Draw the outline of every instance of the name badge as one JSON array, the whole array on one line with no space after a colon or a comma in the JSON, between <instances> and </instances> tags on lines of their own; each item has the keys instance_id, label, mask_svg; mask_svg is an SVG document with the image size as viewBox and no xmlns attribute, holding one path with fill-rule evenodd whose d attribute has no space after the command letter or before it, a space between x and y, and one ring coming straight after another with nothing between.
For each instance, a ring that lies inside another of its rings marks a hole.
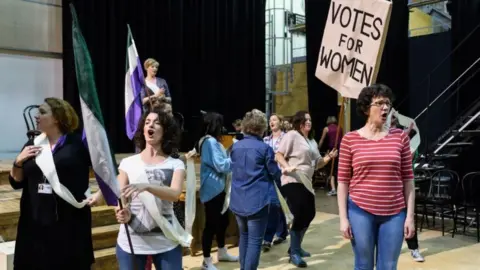
<instances>
[{"instance_id":1,"label":"name badge","mask_svg":"<svg viewBox=\"0 0 480 270\"><path fill-rule=\"evenodd\" d=\"M43 183L38 185L38 193L41 194L52 194L52 188L50 184Z\"/></svg>"}]
</instances>

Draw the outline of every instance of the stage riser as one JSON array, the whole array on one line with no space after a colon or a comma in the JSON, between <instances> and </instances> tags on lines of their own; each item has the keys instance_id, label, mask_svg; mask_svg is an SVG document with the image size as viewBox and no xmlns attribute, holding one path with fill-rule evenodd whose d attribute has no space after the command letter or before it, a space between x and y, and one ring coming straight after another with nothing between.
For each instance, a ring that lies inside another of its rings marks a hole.
<instances>
[{"instance_id":1,"label":"stage riser","mask_svg":"<svg viewBox=\"0 0 480 270\"><path fill-rule=\"evenodd\" d=\"M114 247L106 249L102 250L100 250L95 252L95 263L92 268L92 270L119 270L117 260L115 253L115 247Z\"/></svg>"},{"instance_id":2,"label":"stage riser","mask_svg":"<svg viewBox=\"0 0 480 270\"><path fill-rule=\"evenodd\" d=\"M15 212L11 213L6 213L0 214L0 233L5 241L12 241L16 239L17 228L19 215L19 212ZM102 206L92 208L92 228L110 225L117 224L114 211L112 207Z\"/></svg>"}]
</instances>

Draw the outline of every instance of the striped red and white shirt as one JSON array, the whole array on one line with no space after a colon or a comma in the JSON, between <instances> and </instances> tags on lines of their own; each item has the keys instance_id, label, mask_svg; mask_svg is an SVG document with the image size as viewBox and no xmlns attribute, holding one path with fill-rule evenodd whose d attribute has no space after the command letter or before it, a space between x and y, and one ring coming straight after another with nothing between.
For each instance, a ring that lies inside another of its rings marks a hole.
<instances>
[{"instance_id":1,"label":"striped red and white shirt","mask_svg":"<svg viewBox=\"0 0 480 270\"><path fill-rule=\"evenodd\" d=\"M343 137L340 148L338 171L338 181L349 184L349 195L353 202L362 209L372 214L384 216L397 214L406 207L404 195L404 182L413 181L412 159L411 155L409 138L407 134L398 130L391 130L385 137L377 141L364 138L357 131L349 132Z\"/></svg>"}]
</instances>

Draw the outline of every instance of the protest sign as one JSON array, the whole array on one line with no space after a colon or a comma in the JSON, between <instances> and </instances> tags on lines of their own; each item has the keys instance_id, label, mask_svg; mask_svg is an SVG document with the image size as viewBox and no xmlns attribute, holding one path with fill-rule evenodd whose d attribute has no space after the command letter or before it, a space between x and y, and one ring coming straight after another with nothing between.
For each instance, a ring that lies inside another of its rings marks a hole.
<instances>
[{"instance_id":1,"label":"protest sign","mask_svg":"<svg viewBox=\"0 0 480 270\"><path fill-rule=\"evenodd\" d=\"M344 98L357 98L362 88L375 82L385 41L392 7L392 3L385 0L331 0L329 12L321 46L315 76L340 93Z\"/></svg>"}]
</instances>

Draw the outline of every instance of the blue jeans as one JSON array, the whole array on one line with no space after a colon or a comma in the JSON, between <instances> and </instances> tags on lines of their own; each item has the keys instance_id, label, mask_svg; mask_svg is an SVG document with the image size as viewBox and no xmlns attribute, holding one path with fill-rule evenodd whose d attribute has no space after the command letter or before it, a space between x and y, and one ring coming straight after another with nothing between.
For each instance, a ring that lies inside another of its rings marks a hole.
<instances>
[{"instance_id":1,"label":"blue jeans","mask_svg":"<svg viewBox=\"0 0 480 270\"><path fill-rule=\"evenodd\" d=\"M288 230L285 216L281 207L280 204L270 204L270 207L268 223L263 241L271 243L273 240L274 235L282 239L286 239L288 235Z\"/></svg>"},{"instance_id":2,"label":"blue jeans","mask_svg":"<svg viewBox=\"0 0 480 270\"><path fill-rule=\"evenodd\" d=\"M268 221L269 211L269 206L267 205L255 214L247 217L236 215L236 217L240 233L239 248L240 257L239 258L241 270L255 270L258 268L260 255L261 251L261 247L263 240Z\"/></svg>"},{"instance_id":3,"label":"blue jeans","mask_svg":"<svg viewBox=\"0 0 480 270\"><path fill-rule=\"evenodd\" d=\"M156 269L162 269L182 270L182 261L183 251L180 245L173 249L164 253L152 254L152 259ZM146 264L148 255L137 255L133 256L125 251L117 245L116 248L116 254L119 266L119 270L134 270L133 265L133 258L135 258L136 269L142 270L145 269Z\"/></svg>"},{"instance_id":4,"label":"blue jeans","mask_svg":"<svg viewBox=\"0 0 480 270\"><path fill-rule=\"evenodd\" d=\"M348 217L352 231L353 237L351 241L355 258L354 270L373 270L375 265L377 270L396 270L401 249L404 237L404 225L406 217L406 211L404 210L397 214L390 216L380 216L369 213L359 207L348 197L347 210L348 208ZM376 256L376 262L373 260Z\"/></svg>"}]
</instances>

